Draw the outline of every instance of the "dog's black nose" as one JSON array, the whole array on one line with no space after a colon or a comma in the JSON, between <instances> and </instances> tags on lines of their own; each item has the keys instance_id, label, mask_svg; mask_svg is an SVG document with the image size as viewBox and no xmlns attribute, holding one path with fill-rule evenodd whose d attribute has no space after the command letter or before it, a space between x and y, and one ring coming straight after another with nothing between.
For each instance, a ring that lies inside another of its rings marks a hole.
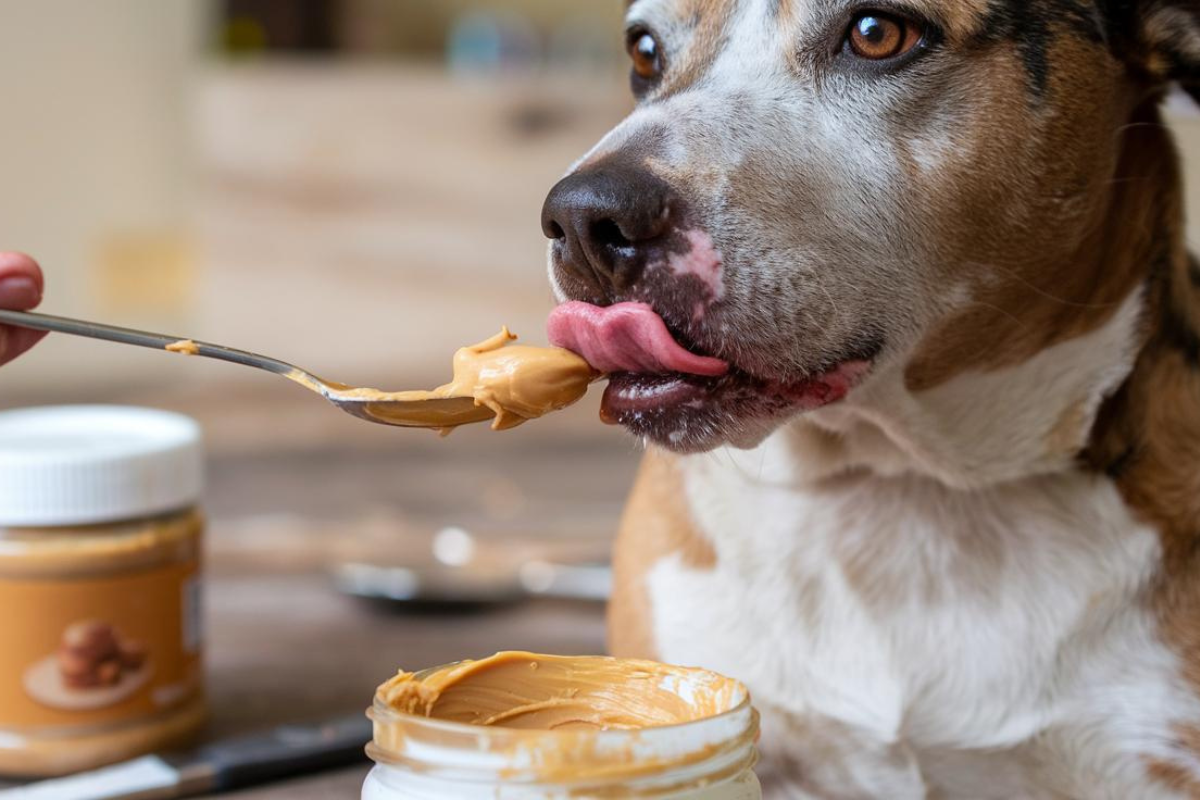
<instances>
[{"instance_id":1,"label":"dog's black nose","mask_svg":"<svg viewBox=\"0 0 1200 800\"><path fill-rule=\"evenodd\" d=\"M545 202L542 214L542 227L546 236L555 241L555 253L558 266L597 289L602 297L625 290L635 283L645 267L650 246L659 241L671 228L671 193L666 182L641 167L602 163L564 178L552 189Z\"/></svg>"}]
</instances>

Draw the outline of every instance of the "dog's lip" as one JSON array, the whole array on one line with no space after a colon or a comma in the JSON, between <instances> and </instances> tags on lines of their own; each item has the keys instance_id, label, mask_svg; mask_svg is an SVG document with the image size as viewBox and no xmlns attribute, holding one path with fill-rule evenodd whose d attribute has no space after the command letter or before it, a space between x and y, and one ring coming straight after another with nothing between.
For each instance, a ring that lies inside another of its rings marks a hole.
<instances>
[{"instance_id":1,"label":"dog's lip","mask_svg":"<svg viewBox=\"0 0 1200 800\"><path fill-rule=\"evenodd\" d=\"M688 381L683 375L675 374L649 375L629 373L618 373L610 376L601 404L600 419L607 424L617 425L627 420L630 415L646 414L684 406L689 403L703 403L712 390L695 381Z\"/></svg>"},{"instance_id":2,"label":"dog's lip","mask_svg":"<svg viewBox=\"0 0 1200 800\"><path fill-rule=\"evenodd\" d=\"M760 379L736 369L721 377L711 378L678 374L652 374L618 373L610 375L601 406L601 419L610 424L623 424L647 415L725 406L728 412L772 415L811 411L842 400L867 377L873 364L872 360L854 359L842 362L820 373L798 381L787 383Z\"/></svg>"}]
</instances>

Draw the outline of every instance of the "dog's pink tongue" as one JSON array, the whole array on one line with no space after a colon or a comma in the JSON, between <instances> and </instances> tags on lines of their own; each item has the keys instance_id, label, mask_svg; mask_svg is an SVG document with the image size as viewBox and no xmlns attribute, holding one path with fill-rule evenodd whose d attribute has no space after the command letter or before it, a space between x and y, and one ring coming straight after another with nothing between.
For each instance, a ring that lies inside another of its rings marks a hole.
<instances>
[{"instance_id":1,"label":"dog's pink tongue","mask_svg":"<svg viewBox=\"0 0 1200 800\"><path fill-rule=\"evenodd\" d=\"M680 373L713 377L725 374L729 368L727 362L716 358L700 356L687 351L673 338L662 319L649 305L640 303L623 303L605 307L574 301L557 306L548 319L548 337L552 344L572 351L583 357L593 368L605 373Z\"/></svg>"}]
</instances>

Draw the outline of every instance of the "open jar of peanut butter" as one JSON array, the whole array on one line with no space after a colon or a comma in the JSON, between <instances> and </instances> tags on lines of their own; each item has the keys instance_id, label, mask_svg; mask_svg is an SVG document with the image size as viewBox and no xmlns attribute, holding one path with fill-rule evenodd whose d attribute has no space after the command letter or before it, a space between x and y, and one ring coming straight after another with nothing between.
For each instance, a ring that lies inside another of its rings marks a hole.
<instances>
[{"instance_id":1,"label":"open jar of peanut butter","mask_svg":"<svg viewBox=\"0 0 1200 800\"><path fill-rule=\"evenodd\" d=\"M367 751L377 763L365 782L362 800L532 800L576 798L654 798L674 800L759 800L762 792L753 770L757 757L758 717L743 684L705 670L674 667L647 661L592 657L567 657L511 652L415 673L402 673L379 688L369 714L374 722L374 738Z\"/></svg>"},{"instance_id":2,"label":"open jar of peanut butter","mask_svg":"<svg viewBox=\"0 0 1200 800\"><path fill-rule=\"evenodd\" d=\"M202 725L205 716L201 672L200 562L203 521L197 507L204 479L199 425L184 416L146 409L114 407L56 407L0 412L0 774L32 777L56 775L93 767L182 743Z\"/></svg>"}]
</instances>

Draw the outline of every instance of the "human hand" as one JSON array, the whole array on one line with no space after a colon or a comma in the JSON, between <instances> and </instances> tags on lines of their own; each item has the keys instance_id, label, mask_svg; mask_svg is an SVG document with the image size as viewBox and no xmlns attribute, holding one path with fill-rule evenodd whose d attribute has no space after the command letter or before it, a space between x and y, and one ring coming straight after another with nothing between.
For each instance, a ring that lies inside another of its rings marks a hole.
<instances>
[{"instance_id":1,"label":"human hand","mask_svg":"<svg viewBox=\"0 0 1200 800\"><path fill-rule=\"evenodd\" d=\"M20 253L0 252L0 309L15 310L30 310L41 302L43 287L43 278L40 268L31 258ZM45 334L41 332L0 325L0 365L12 360L36 344Z\"/></svg>"}]
</instances>

